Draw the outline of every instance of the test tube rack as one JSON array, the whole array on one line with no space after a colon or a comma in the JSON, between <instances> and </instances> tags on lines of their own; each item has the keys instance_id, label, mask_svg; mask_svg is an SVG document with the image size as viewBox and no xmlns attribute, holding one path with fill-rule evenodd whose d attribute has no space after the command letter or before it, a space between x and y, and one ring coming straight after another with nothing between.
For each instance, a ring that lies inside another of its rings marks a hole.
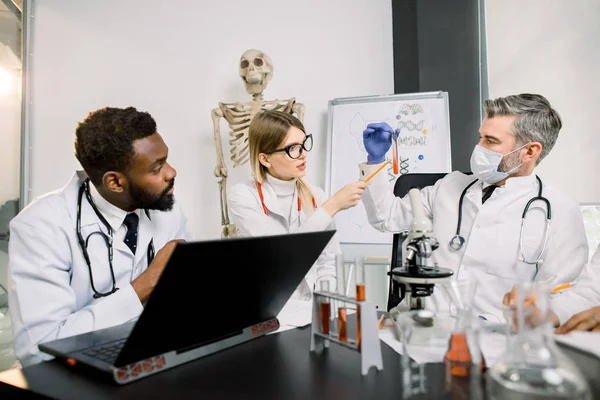
<instances>
[{"instance_id":1,"label":"test tube rack","mask_svg":"<svg viewBox=\"0 0 600 400\"><path fill-rule=\"evenodd\" d=\"M375 367L379 371L383 370L382 354L380 340L378 336L378 320L375 305L367 301L358 301L354 298L328 292L317 291L313 293L313 307L311 328L310 351L322 353L324 349L329 347L329 343L331 342L355 351L359 352L361 357L361 371L362 375L367 375L371 367ZM322 333L320 309L320 304L323 298L329 298L330 304L333 304L333 300L347 304L353 304L360 307L360 345L356 340L340 341L337 337Z\"/></svg>"}]
</instances>

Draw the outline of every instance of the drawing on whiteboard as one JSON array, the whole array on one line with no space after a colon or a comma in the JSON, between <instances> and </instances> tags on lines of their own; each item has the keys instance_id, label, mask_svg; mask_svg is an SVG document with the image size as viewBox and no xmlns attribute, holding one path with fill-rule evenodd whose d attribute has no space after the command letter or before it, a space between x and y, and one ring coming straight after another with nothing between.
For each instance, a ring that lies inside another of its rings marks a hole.
<instances>
[{"instance_id":1,"label":"drawing on whiteboard","mask_svg":"<svg viewBox=\"0 0 600 400\"><path fill-rule=\"evenodd\" d=\"M412 121L408 120L409 121L398 121L397 125L397 129L405 129L409 131L421 131L423 130L423 126L425 122L424 120L420 120L420 121L416 123Z\"/></svg>"},{"instance_id":2,"label":"drawing on whiteboard","mask_svg":"<svg viewBox=\"0 0 600 400\"><path fill-rule=\"evenodd\" d=\"M409 115L409 111L412 115L419 113L423 112L421 105L417 104L403 104L398 111L400 114Z\"/></svg>"},{"instance_id":3,"label":"drawing on whiteboard","mask_svg":"<svg viewBox=\"0 0 600 400\"><path fill-rule=\"evenodd\" d=\"M408 158L399 157L399 174L401 175L409 173L409 158L407 157Z\"/></svg>"},{"instance_id":4,"label":"drawing on whiteboard","mask_svg":"<svg viewBox=\"0 0 600 400\"><path fill-rule=\"evenodd\" d=\"M427 137L423 136L423 137L408 136L404 137L400 136L398 139L399 146L400 145L408 147L425 146L427 145Z\"/></svg>"},{"instance_id":5,"label":"drawing on whiteboard","mask_svg":"<svg viewBox=\"0 0 600 400\"><path fill-rule=\"evenodd\" d=\"M389 163L387 169L388 181L391 182L396 179L396 176L393 171L393 167L392 163Z\"/></svg>"},{"instance_id":6,"label":"drawing on whiteboard","mask_svg":"<svg viewBox=\"0 0 600 400\"><path fill-rule=\"evenodd\" d=\"M364 119L360 113L356 113L350 122L349 126L349 130L350 134L354 137L357 143L358 147L361 151L366 153L364 146L363 139L363 135L362 133L366 126L367 125Z\"/></svg>"}]
</instances>

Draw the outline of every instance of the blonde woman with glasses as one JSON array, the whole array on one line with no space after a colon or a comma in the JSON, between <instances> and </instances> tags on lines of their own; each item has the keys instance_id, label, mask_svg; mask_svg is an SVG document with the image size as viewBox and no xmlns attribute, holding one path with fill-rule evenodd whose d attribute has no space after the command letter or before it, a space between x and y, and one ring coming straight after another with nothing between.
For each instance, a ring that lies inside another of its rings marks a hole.
<instances>
[{"instance_id":1,"label":"blonde woman with glasses","mask_svg":"<svg viewBox=\"0 0 600 400\"><path fill-rule=\"evenodd\" d=\"M320 188L311 187L305 180L308 152L313 148L313 139L311 134L307 134L303 125L296 117L286 113L275 111L264 111L254 117L249 128L249 152L253 178L250 182L237 184L231 187L228 201L229 211L240 236L260 236L307 232L333 229L333 218L338 212L356 206L367 185L361 181L354 182L344 187L328 199ZM330 281L330 289L335 291L335 254L341 251L335 234L330 242L293 295L293 299L310 300L315 289L322 279Z\"/></svg>"}]
</instances>

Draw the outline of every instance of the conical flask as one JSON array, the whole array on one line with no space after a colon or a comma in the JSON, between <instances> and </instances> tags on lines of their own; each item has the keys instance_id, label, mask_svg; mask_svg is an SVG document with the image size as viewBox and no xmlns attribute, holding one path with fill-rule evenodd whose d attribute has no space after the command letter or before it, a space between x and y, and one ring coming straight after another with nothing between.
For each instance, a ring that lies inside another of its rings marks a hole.
<instances>
[{"instance_id":1,"label":"conical flask","mask_svg":"<svg viewBox=\"0 0 600 400\"><path fill-rule=\"evenodd\" d=\"M492 400L520 400L557 399L586 400L591 399L590 389L580 370L555 344L549 304L550 285L541 283L527 282L516 285L516 305L509 314L512 319L514 332L508 343L507 350L494 366L488 371L488 397Z\"/></svg>"},{"instance_id":2,"label":"conical flask","mask_svg":"<svg viewBox=\"0 0 600 400\"><path fill-rule=\"evenodd\" d=\"M444 358L444 362L447 375L458 377L469 377L476 368L478 374L486 370L486 363L480 348L479 339L480 326L479 321L474 315L472 309L472 303L477 284L475 281L465 280L452 280L441 284L439 286L450 300L451 308L456 310L456 317L454 326L448 344L448 348Z\"/></svg>"}]
</instances>

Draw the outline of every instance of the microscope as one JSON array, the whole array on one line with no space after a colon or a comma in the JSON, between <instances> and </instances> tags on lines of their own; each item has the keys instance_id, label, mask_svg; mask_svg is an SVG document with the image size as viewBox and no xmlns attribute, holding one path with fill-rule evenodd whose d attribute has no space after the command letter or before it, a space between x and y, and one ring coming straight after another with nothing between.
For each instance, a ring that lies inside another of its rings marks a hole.
<instances>
[{"instance_id":1,"label":"microscope","mask_svg":"<svg viewBox=\"0 0 600 400\"><path fill-rule=\"evenodd\" d=\"M402 266L393 268L390 274L400 292L399 302L406 298L406 303L412 311L425 309L425 298L432 295L435 284L448 280L453 274L452 270L438 267L437 263L433 260L433 252L439 247L439 243L433 235L431 222L424 212L420 189L416 188L411 188L408 193L411 204L413 219L407 236L402 245L401 255L402 259Z\"/></svg>"}]
</instances>

